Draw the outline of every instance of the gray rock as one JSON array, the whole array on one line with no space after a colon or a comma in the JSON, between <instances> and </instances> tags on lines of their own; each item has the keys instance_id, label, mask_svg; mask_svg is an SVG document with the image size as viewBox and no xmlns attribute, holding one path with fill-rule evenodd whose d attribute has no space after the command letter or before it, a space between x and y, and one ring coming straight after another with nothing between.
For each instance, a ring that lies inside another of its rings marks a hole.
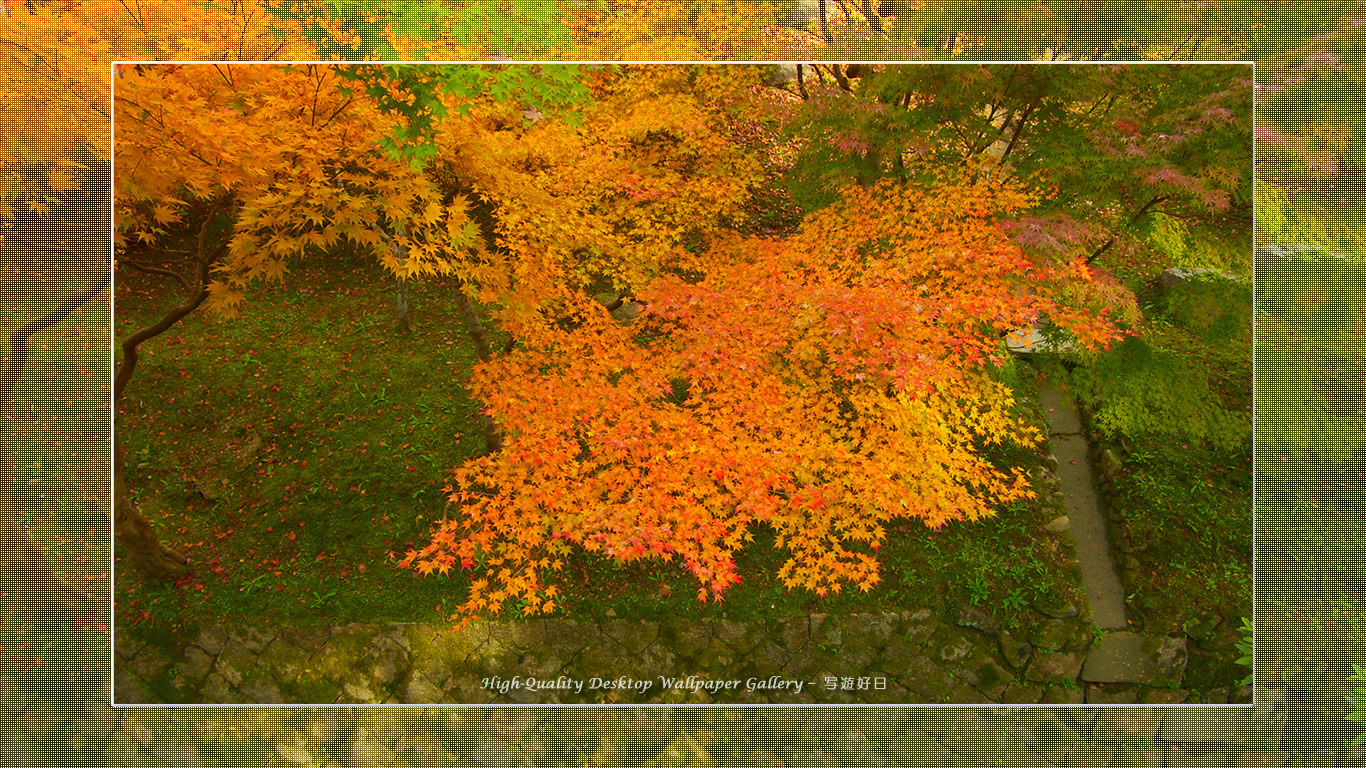
<instances>
[{"instance_id":1,"label":"gray rock","mask_svg":"<svg viewBox=\"0 0 1366 768\"><path fill-rule=\"evenodd\" d=\"M413 673L404 685L402 693L402 701L406 704L436 704L441 703L444 697L444 693L441 688L435 685L419 673Z\"/></svg>"},{"instance_id":2,"label":"gray rock","mask_svg":"<svg viewBox=\"0 0 1366 768\"><path fill-rule=\"evenodd\" d=\"M773 66L766 80L766 84L775 87L782 87L790 83L794 83L797 78L796 63L773 64Z\"/></svg>"},{"instance_id":3,"label":"gray rock","mask_svg":"<svg viewBox=\"0 0 1366 768\"><path fill-rule=\"evenodd\" d=\"M602 632L624 647L628 653L635 655L640 653L658 639L659 629L656 622L614 620L606 622L602 625Z\"/></svg>"},{"instance_id":4,"label":"gray rock","mask_svg":"<svg viewBox=\"0 0 1366 768\"><path fill-rule=\"evenodd\" d=\"M784 646L791 652L795 652L806 646L810 640L810 626L819 615L823 620L824 614L814 614L809 618L793 618L782 621L781 635Z\"/></svg>"},{"instance_id":5,"label":"gray rock","mask_svg":"<svg viewBox=\"0 0 1366 768\"><path fill-rule=\"evenodd\" d=\"M376 689L386 689L399 678L402 672L408 668L409 661L407 652L391 639L386 637L380 637L372 645L367 656L360 662L361 666L369 668L371 681Z\"/></svg>"},{"instance_id":6,"label":"gray rock","mask_svg":"<svg viewBox=\"0 0 1366 768\"><path fill-rule=\"evenodd\" d=\"M272 680L262 675L258 672L242 682L239 688L242 694L253 703L275 705L286 703L278 685Z\"/></svg>"},{"instance_id":7,"label":"gray rock","mask_svg":"<svg viewBox=\"0 0 1366 768\"><path fill-rule=\"evenodd\" d=\"M550 640L546 633L546 620L489 622L487 643L491 647L498 647L500 651L519 656L529 651L546 647Z\"/></svg>"},{"instance_id":8,"label":"gray rock","mask_svg":"<svg viewBox=\"0 0 1366 768\"><path fill-rule=\"evenodd\" d=\"M1165 761L1165 750L1154 743L1149 741L1135 743L1131 742L1121 743L1116 746L1113 756L1108 768L1163 768Z\"/></svg>"},{"instance_id":9,"label":"gray rock","mask_svg":"<svg viewBox=\"0 0 1366 768\"><path fill-rule=\"evenodd\" d=\"M342 681L343 694L337 703L373 704L380 701L368 678L361 675L357 672L353 672Z\"/></svg>"},{"instance_id":10,"label":"gray rock","mask_svg":"<svg viewBox=\"0 0 1366 768\"><path fill-rule=\"evenodd\" d=\"M1158 286L1163 292L1168 292L1194 279L1206 279L1210 278L1234 281L1241 281L1242 279L1235 275L1224 273L1214 269L1206 268L1195 268L1189 269L1178 267L1171 267L1162 272L1157 281Z\"/></svg>"},{"instance_id":11,"label":"gray rock","mask_svg":"<svg viewBox=\"0 0 1366 768\"><path fill-rule=\"evenodd\" d=\"M312 711L307 731L308 736L317 742L328 743L336 741L341 733L349 729L354 724L354 714L346 710L333 708Z\"/></svg>"},{"instance_id":12,"label":"gray rock","mask_svg":"<svg viewBox=\"0 0 1366 768\"><path fill-rule=\"evenodd\" d=\"M1001 697L1001 702L1007 704L1034 704L1040 702L1043 692L1042 686L1020 683L1016 683L1007 687Z\"/></svg>"},{"instance_id":13,"label":"gray rock","mask_svg":"<svg viewBox=\"0 0 1366 768\"><path fill-rule=\"evenodd\" d=\"M1029 638L1034 647L1045 650L1059 650L1065 647L1076 634L1076 627L1072 622L1068 622L1058 619L1054 619L1041 622L1032 629Z\"/></svg>"},{"instance_id":14,"label":"gray rock","mask_svg":"<svg viewBox=\"0 0 1366 768\"><path fill-rule=\"evenodd\" d=\"M351 764L358 766L365 766L369 768L383 768L393 763L396 758L396 753L388 746L373 736L366 729L362 728L357 731L356 736L350 747Z\"/></svg>"},{"instance_id":15,"label":"gray rock","mask_svg":"<svg viewBox=\"0 0 1366 768\"><path fill-rule=\"evenodd\" d=\"M1064 720L1049 713L1045 713L1027 729L1022 729L1018 737L1048 761L1054 763L1060 763L1071 755L1077 747L1084 743L1084 737L1078 730L1068 724Z\"/></svg>"},{"instance_id":16,"label":"gray rock","mask_svg":"<svg viewBox=\"0 0 1366 768\"><path fill-rule=\"evenodd\" d=\"M509 742L499 739L485 737L478 740L469 754L469 759L482 768L518 768L526 764L519 753L519 744ZM608 764L616 764L617 760L613 759Z\"/></svg>"},{"instance_id":17,"label":"gray rock","mask_svg":"<svg viewBox=\"0 0 1366 768\"><path fill-rule=\"evenodd\" d=\"M216 673L209 673L200 689L203 703L226 704L239 704L252 703L235 691L223 677Z\"/></svg>"},{"instance_id":18,"label":"gray rock","mask_svg":"<svg viewBox=\"0 0 1366 768\"><path fill-rule=\"evenodd\" d=\"M764 638L762 627L753 623L749 624L727 620L720 620L713 626L713 637L718 641L741 655L756 648Z\"/></svg>"},{"instance_id":19,"label":"gray rock","mask_svg":"<svg viewBox=\"0 0 1366 768\"><path fill-rule=\"evenodd\" d=\"M819 649L826 650L838 649L844 643L844 618L825 614L814 614L810 617L809 626L810 641L816 644Z\"/></svg>"},{"instance_id":20,"label":"gray rock","mask_svg":"<svg viewBox=\"0 0 1366 768\"><path fill-rule=\"evenodd\" d=\"M1138 702L1139 692L1132 686L1120 685L1088 684L1085 689L1085 704L1134 704Z\"/></svg>"},{"instance_id":21,"label":"gray rock","mask_svg":"<svg viewBox=\"0 0 1366 768\"><path fill-rule=\"evenodd\" d=\"M804 28L817 22L819 15L819 0L798 0L793 4L788 6L788 10L782 20L784 26L799 28ZM826 5L826 13L828 22L833 25L838 20L844 20L844 14L839 4L828 1ZM809 70L806 74L808 81L813 76ZM791 77L795 80L796 75L794 66Z\"/></svg>"},{"instance_id":22,"label":"gray rock","mask_svg":"<svg viewBox=\"0 0 1366 768\"><path fill-rule=\"evenodd\" d=\"M1194 742L1221 745L1240 745L1250 743L1255 732L1252 711L1243 709L1221 709L1184 708L1168 711L1164 714L1158 733L1159 738L1166 741L1187 743Z\"/></svg>"},{"instance_id":23,"label":"gray rock","mask_svg":"<svg viewBox=\"0 0 1366 768\"><path fill-rule=\"evenodd\" d=\"M896 614L859 614L845 617L845 629L849 637L865 639L869 644L875 647L882 647L893 641L901 618Z\"/></svg>"},{"instance_id":24,"label":"gray rock","mask_svg":"<svg viewBox=\"0 0 1366 768\"><path fill-rule=\"evenodd\" d=\"M1026 664L1033 651L1033 646L1005 631L999 633L999 646L1003 657L1008 664L1018 669Z\"/></svg>"},{"instance_id":25,"label":"gray rock","mask_svg":"<svg viewBox=\"0 0 1366 768\"><path fill-rule=\"evenodd\" d=\"M690 659L709 647L711 642L711 630L708 625L700 622L690 622L680 625L672 625L666 624L661 627L661 633L660 642L667 647L680 659Z\"/></svg>"},{"instance_id":26,"label":"gray rock","mask_svg":"<svg viewBox=\"0 0 1366 768\"><path fill-rule=\"evenodd\" d=\"M994 635L1000 630L997 622L984 612L970 605L962 604L957 610L955 617L955 622L958 626L971 628L990 635Z\"/></svg>"},{"instance_id":27,"label":"gray rock","mask_svg":"<svg viewBox=\"0 0 1366 768\"><path fill-rule=\"evenodd\" d=\"M837 657L841 665L852 674L863 675L874 666L874 660L879 654L868 639L857 638L850 638L837 650Z\"/></svg>"},{"instance_id":28,"label":"gray rock","mask_svg":"<svg viewBox=\"0 0 1366 768\"><path fill-rule=\"evenodd\" d=\"M1170 745L1167 750L1166 765L1171 766L1181 766L1181 768L1226 768L1229 761L1229 750L1218 750L1210 751L1206 748L1195 748L1185 745Z\"/></svg>"},{"instance_id":29,"label":"gray rock","mask_svg":"<svg viewBox=\"0 0 1366 768\"><path fill-rule=\"evenodd\" d=\"M326 626L321 627L285 628L280 630L279 637L300 649L310 653L315 652L325 645L331 634L331 628Z\"/></svg>"},{"instance_id":30,"label":"gray rock","mask_svg":"<svg viewBox=\"0 0 1366 768\"><path fill-rule=\"evenodd\" d=\"M1149 710L1134 708L1108 709L1099 713L1092 727L1091 737L1097 741L1112 742L1143 740L1151 740L1156 736L1161 720L1162 713L1156 710Z\"/></svg>"},{"instance_id":31,"label":"gray rock","mask_svg":"<svg viewBox=\"0 0 1366 768\"><path fill-rule=\"evenodd\" d=\"M673 740L655 757L642 764L644 768L709 768L718 764L704 745L691 735L683 734Z\"/></svg>"},{"instance_id":32,"label":"gray rock","mask_svg":"<svg viewBox=\"0 0 1366 768\"><path fill-rule=\"evenodd\" d=\"M1293 753L1279 750L1263 752L1244 752L1235 756L1230 764L1230 768L1283 768L1290 763ZM1366 764L1366 761L1348 761L1343 764L1357 766Z\"/></svg>"},{"instance_id":33,"label":"gray rock","mask_svg":"<svg viewBox=\"0 0 1366 768\"><path fill-rule=\"evenodd\" d=\"M226 648L218 656L215 663L215 671L220 675L230 684L234 686L238 685L246 675L256 668L257 656L240 647L233 645Z\"/></svg>"},{"instance_id":34,"label":"gray rock","mask_svg":"<svg viewBox=\"0 0 1366 768\"><path fill-rule=\"evenodd\" d=\"M1065 515L1056 518L1049 522L1045 527L1046 530L1055 533L1061 533L1070 529L1070 518Z\"/></svg>"},{"instance_id":35,"label":"gray rock","mask_svg":"<svg viewBox=\"0 0 1366 768\"><path fill-rule=\"evenodd\" d=\"M1007 688L1015 682L1015 675L987 655L979 653L968 663L959 666L959 675L990 700L999 701Z\"/></svg>"},{"instance_id":36,"label":"gray rock","mask_svg":"<svg viewBox=\"0 0 1366 768\"><path fill-rule=\"evenodd\" d=\"M950 691L944 703L955 704L984 704L991 703L989 699L979 691L973 687L965 683L959 683Z\"/></svg>"},{"instance_id":37,"label":"gray rock","mask_svg":"<svg viewBox=\"0 0 1366 768\"><path fill-rule=\"evenodd\" d=\"M1026 669L1025 674L1026 679L1036 682L1056 682L1064 680L1075 680L1081 668L1083 659L1079 653L1071 652L1056 652L1054 653L1036 653ZM1085 694L1078 689L1078 700Z\"/></svg>"},{"instance_id":38,"label":"gray rock","mask_svg":"<svg viewBox=\"0 0 1366 768\"><path fill-rule=\"evenodd\" d=\"M1060 720L1074 728L1083 731L1089 731L1098 717L1099 710L1093 709L1069 709L1060 711L1058 714Z\"/></svg>"},{"instance_id":39,"label":"gray rock","mask_svg":"<svg viewBox=\"0 0 1366 768\"><path fill-rule=\"evenodd\" d=\"M1183 677L1187 660L1186 642L1184 638L1152 637L1126 631L1107 633L1088 654L1080 677L1087 682L1110 683L1137 683L1145 685L1175 687L1179 686Z\"/></svg>"},{"instance_id":40,"label":"gray rock","mask_svg":"<svg viewBox=\"0 0 1366 768\"><path fill-rule=\"evenodd\" d=\"M281 638L277 637L258 657L257 668L282 683L289 683L295 680L306 667L312 654L297 647Z\"/></svg>"},{"instance_id":41,"label":"gray rock","mask_svg":"<svg viewBox=\"0 0 1366 768\"><path fill-rule=\"evenodd\" d=\"M898 681L909 690L915 693L917 702L936 703L944 701L955 686L954 679L941 667L924 657L916 657L897 676Z\"/></svg>"},{"instance_id":42,"label":"gray rock","mask_svg":"<svg viewBox=\"0 0 1366 768\"><path fill-rule=\"evenodd\" d=\"M315 764L315 759L311 752L301 744L282 742L276 745L276 754L288 763L296 765L307 766Z\"/></svg>"},{"instance_id":43,"label":"gray rock","mask_svg":"<svg viewBox=\"0 0 1366 768\"><path fill-rule=\"evenodd\" d=\"M142 649L145 644L131 636L127 630L116 626L114 629L114 647L116 656L122 660L127 660L131 659Z\"/></svg>"},{"instance_id":44,"label":"gray rock","mask_svg":"<svg viewBox=\"0 0 1366 768\"><path fill-rule=\"evenodd\" d=\"M1051 595L1047 595L1035 601L1033 605L1036 610L1046 616L1057 619L1064 619L1078 616L1078 610L1074 604Z\"/></svg>"},{"instance_id":45,"label":"gray rock","mask_svg":"<svg viewBox=\"0 0 1366 768\"><path fill-rule=\"evenodd\" d=\"M229 630L228 637L228 643L252 654L257 654L266 648L275 638L275 633L255 626L246 626Z\"/></svg>"},{"instance_id":46,"label":"gray rock","mask_svg":"<svg viewBox=\"0 0 1366 768\"><path fill-rule=\"evenodd\" d=\"M1229 700L1229 690L1221 687L1208 690L1198 695L1198 703L1215 705L1222 704L1227 704Z\"/></svg>"},{"instance_id":47,"label":"gray rock","mask_svg":"<svg viewBox=\"0 0 1366 768\"><path fill-rule=\"evenodd\" d=\"M158 646L145 646L132 660L119 665L126 668L145 680L153 680L171 665L171 660Z\"/></svg>"},{"instance_id":48,"label":"gray rock","mask_svg":"<svg viewBox=\"0 0 1366 768\"><path fill-rule=\"evenodd\" d=\"M1145 688L1139 699L1140 703L1152 705L1168 705L1185 703L1189 698L1190 692L1183 689L1163 689Z\"/></svg>"},{"instance_id":49,"label":"gray rock","mask_svg":"<svg viewBox=\"0 0 1366 768\"><path fill-rule=\"evenodd\" d=\"M914 612L905 612L901 614L903 636L917 644L921 644L928 640L939 627L939 619L937 615L928 609L922 609Z\"/></svg>"},{"instance_id":50,"label":"gray rock","mask_svg":"<svg viewBox=\"0 0 1366 768\"><path fill-rule=\"evenodd\" d=\"M1079 705L1084 703L1084 692L1078 685L1069 688L1061 685L1053 685L1046 689L1043 696L1042 703L1049 704L1064 704Z\"/></svg>"},{"instance_id":51,"label":"gray rock","mask_svg":"<svg viewBox=\"0 0 1366 768\"><path fill-rule=\"evenodd\" d=\"M1112 482L1116 481L1123 469L1123 464L1113 449L1106 448L1101 451L1099 462L1099 468L1102 476Z\"/></svg>"},{"instance_id":52,"label":"gray rock","mask_svg":"<svg viewBox=\"0 0 1366 768\"><path fill-rule=\"evenodd\" d=\"M1210 637L1222 622L1223 618L1216 614L1207 614L1183 623L1183 630L1187 637L1199 641Z\"/></svg>"},{"instance_id":53,"label":"gray rock","mask_svg":"<svg viewBox=\"0 0 1366 768\"><path fill-rule=\"evenodd\" d=\"M932 638L928 648L928 655L936 661L951 666L970 655L976 647L968 638L956 632L949 632L942 630Z\"/></svg>"}]
</instances>

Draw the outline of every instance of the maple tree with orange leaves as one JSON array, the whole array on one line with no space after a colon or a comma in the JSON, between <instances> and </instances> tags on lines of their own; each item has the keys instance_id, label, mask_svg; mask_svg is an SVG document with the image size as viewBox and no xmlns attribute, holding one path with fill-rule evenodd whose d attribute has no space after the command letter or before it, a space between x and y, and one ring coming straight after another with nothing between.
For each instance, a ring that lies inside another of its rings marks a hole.
<instances>
[{"instance_id":1,"label":"maple tree with orange leaves","mask_svg":"<svg viewBox=\"0 0 1366 768\"><path fill-rule=\"evenodd\" d=\"M1033 445L1041 436L1014 413L1011 392L987 374L1004 353L999 336L1047 314L1085 345L1104 345L1122 332L1106 315L1069 308L1068 291L1092 279L1085 265L1038 263L1025 256L996 225L996 216L1027 206L1029 197L1010 186L949 177L932 188L877 187L848 190L838 205L811 215L791 237L717 236L684 275L660 273L638 293L644 313L625 324L587 297L572 297L564 311L573 327L546 330L475 371L474 389L509 437L504 448L456 469L450 495L460 512L399 562L423 574L473 571L468 597L454 617L462 622L518 603L525 614L553 612L559 588L553 576L574 547L629 562L645 558L679 562L699 580L699 600L718 600L740 579L733 557L766 525L792 556L777 575L786 585L824 595L851 585L867 591L880 581L875 554L893 520L916 519L931 527L991 516L993 505L1033 496L1023 469L998 470L980 454L983 445L1004 442Z\"/></svg>"},{"instance_id":2,"label":"maple tree with orange leaves","mask_svg":"<svg viewBox=\"0 0 1366 768\"><path fill-rule=\"evenodd\" d=\"M454 617L463 622L517 604L526 614L554 612L563 588L552 576L574 548L628 562L648 558L679 562L698 579L698 599L719 600L740 578L733 558L763 525L792 556L777 575L785 584L821 595L879 583L876 551L896 521L919 520L932 527L990 516L994 506L1032 495L1023 470L996 467L983 456L984 446L1005 442L1033 446L1041 437L1016 414L1011 392L989 375L1005 354L1001 336L1046 316L1084 346L1106 345L1123 331L1107 314L1125 298L1106 295L1085 263L1026 255L1000 221L1033 206L1032 194L975 167L945 171L926 184L853 186L790 233L746 234L749 205L764 170L736 112L765 76L761 68L649 67L513 70L515 77L463 80L453 90L422 90L431 124L416 135L422 160L391 138L414 92L444 78L374 70L362 82L332 66L185 65L131 69L116 89L116 243L120 267L170 277L185 289L185 302L125 341L114 389L122 394L135 369L138 346L201 307L225 317L246 310L252 284L287 279L291 262L321 258L346 241L402 279L452 279L477 358L472 391L485 405L487 454L454 470L448 494L456 513L399 562L424 575L470 571L469 593ZM175 573L184 561L142 529L123 526L122 548L150 574ZM583 98L528 107L529 92L571 80ZM137 519L121 483L116 506L126 521ZM193 241L189 258L167 244Z\"/></svg>"}]
</instances>

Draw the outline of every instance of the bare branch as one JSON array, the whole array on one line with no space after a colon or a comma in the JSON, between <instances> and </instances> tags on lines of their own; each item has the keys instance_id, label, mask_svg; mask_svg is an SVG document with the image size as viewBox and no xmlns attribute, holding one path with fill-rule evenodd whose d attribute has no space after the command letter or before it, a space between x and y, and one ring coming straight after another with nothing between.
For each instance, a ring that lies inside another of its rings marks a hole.
<instances>
[{"instance_id":1,"label":"bare branch","mask_svg":"<svg viewBox=\"0 0 1366 768\"><path fill-rule=\"evenodd\" d=\"M186 278L182 275L171 270L151 266L126 258L121 258L119 263L130 267L138 271L149 274L171 277L177 281L184 291L188 292L193 290Z\"/></svg>"}]
</instances>

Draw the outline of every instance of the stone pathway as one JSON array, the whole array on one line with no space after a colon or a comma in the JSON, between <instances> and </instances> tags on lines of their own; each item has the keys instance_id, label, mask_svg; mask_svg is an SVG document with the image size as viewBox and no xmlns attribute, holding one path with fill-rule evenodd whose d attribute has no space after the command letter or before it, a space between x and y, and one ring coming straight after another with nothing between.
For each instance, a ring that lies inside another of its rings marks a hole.
<instances>
[{"instance_id":1,"label":"stone pathway","mask_svg":"<svg viewBox=\"0 0 1366 768\"><path fill-rule=\"evenodd\" d=\"M1100 510L1090 452L1079 412L1072 398L1046 381L1039 385L1039 398L1048 418L1050 447L1067 514L1057 527L1065 529L1074 546L1092 624L1105 632L1088 652L1079 676L1087 682L1113 684L1136 684L1179 689L1187 655L1186 637L1146 636L1128 630L1124 590L1113 560L1105 520Z\"/></svg>"},{"instance_id":2,"label":"stone pathway","mask_svg":"<svg viewBox=\"0 0 1366 768\"><path fill-rule=\"evenodd\" d=\"M1113 563L1104 519L1099 508L1087 443L1077 408L1071 397L1044 381L1039 387L1039 397L1049 423L1049 439L1062 489L1068 520L1068 530L1074 543L1092 622L1098 627L1108 630L1125 630L1128 626L1125 610L1125 593Z\"/></svg>"}]
</instances>

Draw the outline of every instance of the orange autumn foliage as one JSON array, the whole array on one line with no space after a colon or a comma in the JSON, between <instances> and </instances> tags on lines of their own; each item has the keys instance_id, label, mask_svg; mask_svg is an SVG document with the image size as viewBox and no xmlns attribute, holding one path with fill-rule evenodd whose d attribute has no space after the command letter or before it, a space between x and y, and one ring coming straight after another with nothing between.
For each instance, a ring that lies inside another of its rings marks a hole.
<instances>
[{"instance_id":1,"label":"orange autumn foliage","mask_svg":"<svg viewBox=\"0 0 1366 768\"><path fill-rule=\"evenodd\" d=\"M993 506L1033 495L1023 469L997 469L982 456L982 446L1002 442L1033 445L1041 436L1014 414L1010 390L990 378L988 368L1004 354L1000 336L1047 313L1085 344L1105 343L1118 333L1110 321L1065 306L1067 286L1086 277L1028 259L995 224L995 216L1028 204L1026 196L1007 186L949 180L931 190L880 186L847 191L840 205L810 215L798 233L783 240L717 236L687 277L661 273L639 293L646 312L630 325L617 322L592 300L570 298L564 315L574 322L549 330L475 372L474 388L508 436L505 450L470 462L454 471L451 497L460 514L439 527L428 545L408 552L401 564L425 572L476 571L459 620L497 612L514 601L527 613L552 611L557 601L553 575L573 547L629 562L645 558L679 562L699 580L698 598L718 600L740 579L733 557L764 525L792 555L778 575L786 585L824 595L850 585L867 591L880 581L875 553L896 520L918 520L930 527L991 516Z\"/></svg>"},{"instance_id":2,"label":"orange autumn foliage","mask_svg":"<svg viewBox=\"0 0 1366 768\"><path fill-rule=\"evenodd\" d=\"M292 259L323 253L346 240L372 253L386 268L403 277L451 273L478 236L462 197L443 201L437 188L420 172L379 150L379 140L390 124L369 100L345 95L334 66L151 65L126 73L115 86L115 244L120 254L161 244L176 227L204 225L202 209L217 202L232 218L223 254L213 262L206 309L229 316L240 311L252 281L283 281ZM407 249L401 265L391 241Z\"/></svg>"}]
</instances>

